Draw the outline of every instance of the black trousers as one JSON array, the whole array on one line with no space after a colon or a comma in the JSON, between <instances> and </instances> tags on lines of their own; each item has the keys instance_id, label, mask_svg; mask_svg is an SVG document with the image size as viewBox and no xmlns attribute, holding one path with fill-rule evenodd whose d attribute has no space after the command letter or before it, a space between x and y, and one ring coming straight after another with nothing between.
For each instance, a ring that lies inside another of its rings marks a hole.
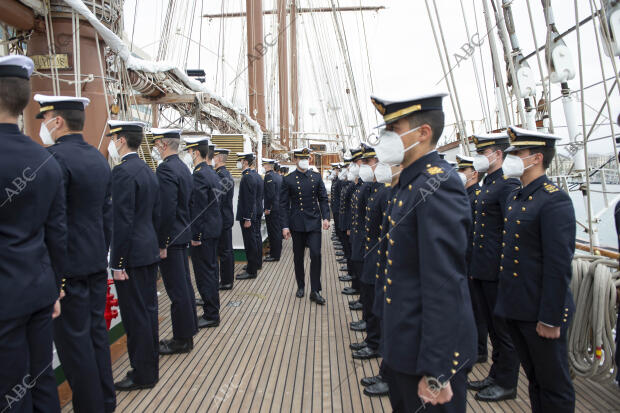
<instances>
[{"instance_id":1,"label":"black trousers","mask_svg":"<svg viewBox=\"0 0 620 413\"><path fill-rule=\"evenodd\" d=\"M349 272L352 278L351 287L357 290L361 290L361 275L363 268L363 261L359 261L350 259L348 262ZM367 316L365 309L364 312L363 316L365 321ZM361 302L363 299L361 296L360 298Z\"/></svg>"},{"instance_id":2,"label":"black trousers","mask_svg":"<svg viewBox=\"0 0 620 413\"><path fill-rule=\"evenodd\" d=\"M234 256L232 242L232 227L227 229L223 229L218 241L217 252L219 259L219 271L221 284L234 284Z\"/></svg>"},{"instance_id":3,"label":"black trousers","mask_svg":"<svg viewBox=\"0 0 620 413\"><path fill-rule=\"evenodd\" d=\"M54 340L63 371L72 390L73 409L77 412L112 412L116 406L116 399L111 364L109 341L104 313L106 304L107 284L107 271L83 277L67 279L65 285L65 296L61 302L61 314L54 322Z\"/></svg>"},{"instance_id":4,"label":"black trousers","mask_svg":"<svg viewBox=\"0 0 620 413\"><path fill-rule=\"evenodd\" d=\"M257 268L261 268L263 261L263 247L261 229L261 220L259 219L252 222L251 228L254 232L256 248L255 247L256 258L258 266Z\"/></svg>"},{"instance_id":5,"label":"black trousers","mask_svg":"<svg viewBox=\"0 0 620 413\"><path fill-rule=\"evenodd\" d=\"M346 260L347 264L348 271L347 272L349 276L354 277L351 262L351 247L350 238L346 233L346 231L343 231L343 246L344 256Z\"/></svg>"},{"instance_id":6,"label":"black trousers","mask_svg":"<svg viewBox=\"0 0 620 413\"><path fill-rule=\"evenodd\" d=\"M131 366L134 370L132 376L133 381L139 384L149 384L159 381L159 360L158 307L156 283L157 269L157 263L151 265L126 269L129 279L122 281L115 281L119 302L119 306L124 328L126 332L128 353Z\"/></svg>"},{"instance_id":7,"label":"black trousers","mask_svg":"<svg viewBox=\"0 0 620 413\"><path fill-rule=\"evenodd\" d=\"M271 211L271 213L265 217L268 232L268 236L270 248L270 256L276 259L280 259L281 255L282 247L282 230L279 217L279 211Z\"/></svg>"},{"instance_id":8,"label":"black trousers","mask_svg":"<svg viewBox=\"0 0 620 413\"><path fill-rule=\"evenodd\" d=\"M620 308L619 310L617 319L616 334L616 352L615 357L617 369L616 381L620 384Z\"/></svg>"},{"instance_id":9,"label":"black trousers","mask_svg":"<svg viewBox=\"0 0 620 413\"><path fill-rule=\"evenodd\" d=\"M467 405L466 400L466 381L467 373L463 370L458 371L455 375L450 378L450 382L453 394L451 401L445 404L432 406L430 403L424 406L421 400L418 396L418 385L422 377L407 374L395 371L392 367L384 363L386 372L384 375L389 387L389 398L394 413L435 412L458 413L462 413L466 412Z\"/></svg>"},{"instance_id":10,"label":"black trousers","mask_svg":"<svg viewBox=\"0 0 620 413\"><path fill-rule=\"evenodd\" d=\"M259 267L255 231L254 233L254 222L250 228L244 228L243 223L245 221L240 221L241 228L243 241L247 262L247 273L254 275L258 273L257 272Z\"/></svg>"},{"instance_id":11,"label":"black trousers","mask_svg":"<svg viewBox=\"0 0 620 413\"><path fill-rule=\"evenodd\" d=\"M60 412L60 405L56 383L52 366L52 343L53 339L52 306L47 306L31 314L9 320L0 320L0 377L0 412Z\"/></svg>"},{"instance_id":12,"label":"black trousers","mask_svg":"<svg viewBox=\"0 0 620 413\"><path fill-rule=\"evenodd\" d=\"M528 322L513 320L507 320L507 325L524 370L529 381L529 391L532 413L559 413L574 412L575 406L575 394L569 370L567 347L567 335L568 323L562 326L560 339L546 339L539 336L536 331L537 322Z\"/></svg>"},{"instance_id":13,"label":"black trousers","mask_svg":"<svg viewBox=\"0 0 620 413\"><path fill-rule=\"evenodd\" d=\"M298 288L305 288L305 283L304 260L305 250L307 246L310 250L310 271L311 291L321 291L321 231L305 232L291 231L293 246L295 274Z\"/></svg>"},{"instance_id":14,"label":"black trousers","mask_svg":"<svg viewBox=\"0 0 620 413\"><path fill-rule=\"evenodd\" d=\"M519 372L519 358L516 351L505 319L494 315L494 310L497 299L498 282L492 281L488 281L474 280L481 297L480 303L483 308L493 348L493 363L490 369L489 376L493 378L498 385L505 388L511 389L517 386Z\"/></svg>"},{"instance_id":15,"label":"black trousers","mask_svg":"<svg viewBox=\"0 0 620 413\"><path fill-rule=\"evenodd\" d=\"M191 338L197 333L196 319L195 296L188 271L188 248L186 244L184 245L175 245L167 247L167 258L161 261L159 265L165 288L171 302L170 308L173 338L182 340Z\"/></svg>"},{"instance_id":16,"label":"black trousers","mask_svg":"<svg viewBox=\"0 0 620 413\"><path fill-rule=\"evenodd\" d=\"M488 330L486 318L484 310L483 299L481 296L480 288L476 288L477 281L468 277L468 282L476 326L478 339L477 340L477 352L478 356L487 356L488 352L487 344L488 334Z\"/></svg>"},{"instance_id":17,"label":"black trousers","mask_svg":"<svg viewBox=\"0 0 620 413\"><path fill-rule=\"evenodd\" d=\"M375 292L375 288L374 284L369 284L362 282L360 283L361 289L360 297L363 305L363 319L367 322L366 337L365 341L369 347L375 350L378 350L381 337L381 319L375 315L372 310L374 304Z\"/></svg>"},{"instance_id":18,"label":"black trousers","mask_svg":"<svg viewBox=\"0 0 620 413\"><path fill-rule=\"evenodd\" d=\"M199 246L192 247L192 262L198 291L204 303L203 308L203 318L209 320L219 320L220 301L219 294L219 275L217 269L217 250L218 238L204 238Z\"/></svg>"}]
</instances>

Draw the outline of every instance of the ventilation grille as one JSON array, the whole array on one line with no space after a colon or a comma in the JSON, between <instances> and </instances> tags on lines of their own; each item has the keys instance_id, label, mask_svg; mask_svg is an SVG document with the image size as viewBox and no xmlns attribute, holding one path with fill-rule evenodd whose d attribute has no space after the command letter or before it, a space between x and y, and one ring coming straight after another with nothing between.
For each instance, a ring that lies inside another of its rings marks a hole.
<instances>
[{"instance_id":1,"label":"ventilation grille","mask_svg":"<svg viewBox=\"0 0 620 413\"><path fill-rule=\"evenodd\" d=\"M212 135L211 140L219 148L229 149L230 151L226 164L227 168L233 177L237 178L241 176L241 171L236 168L237 157L236 154L244 151L244 135L226 135Z\"/></svg>"}]
</instances>

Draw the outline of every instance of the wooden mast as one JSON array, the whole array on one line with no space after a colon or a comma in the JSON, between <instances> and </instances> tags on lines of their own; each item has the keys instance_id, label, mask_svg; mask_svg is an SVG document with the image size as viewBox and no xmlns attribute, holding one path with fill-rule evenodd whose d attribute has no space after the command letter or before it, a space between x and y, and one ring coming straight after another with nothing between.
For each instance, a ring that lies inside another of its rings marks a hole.
<instances>
[{"instance_id":1,"label":"wooden mast","mask_svg":"<svg viewBox=\"0 0 620 413\"><path fill-rule=\"evenodd\" d=\"M262 0L246 0L247 14L248 60L249 107L250 109L250 116L258 122L263 132L266 131L264 73L264 50L265 46L263 43L263 19Z\"/></svg>"},{"instance_id":2,"label":"wooden mast","mask_svg":"<svg viewBox=\"0 0 620 413\"><path fill-rule=\"evenodd\" d=\"M284 147L289 148L289 110L288 65L287 24L286 26L287 16L287 10L286 6L287 0L278 0L278 47L279 87L279 122L280 142Z\"/></svg>"},{"instance_id":3,"label":"wooden mast","mask_svg":"<svg viewBox=\"0 0 620 413\"><path fill-rule=\"evenodd\" d=\"M300 130L299 119L299 100L298 67L297 44L297 30L296 26L297 10L296 0L291 0L290 11L290 29L291 33L290 52L291 70L290 77L291 99L291 105L293 117L293 124L291 128L295 138L294 146L299 147L297 135Z\"/></svg>"}]
</instances>

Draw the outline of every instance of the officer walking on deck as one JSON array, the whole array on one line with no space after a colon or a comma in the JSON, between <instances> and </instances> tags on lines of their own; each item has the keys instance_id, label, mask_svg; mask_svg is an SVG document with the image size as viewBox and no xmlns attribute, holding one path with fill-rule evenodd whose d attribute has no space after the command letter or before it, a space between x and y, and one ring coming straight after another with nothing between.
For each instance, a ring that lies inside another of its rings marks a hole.
<instances>
[{"instance_id":1,"label":"officer walking on deck","mask_svg":"<svg viewBox=\"0 0 620 413\"><path fill-rule=\"evenodd\" d=\"M575 248L576 224L574 209L571 199L567 193L559 189L545 174L555 154L555 144L559 137L510 126L509 131L511 146L505 151L509 154L504 163L504 173L521 179L523 187L513 191L507 202L499 275L499 282L495 314L505 319L519 358L529 381L529 394L532 413L553 412L573 412L575 408L575 395L568 364L567 333L575 307L569 286L572 276L572 260Z\"/></svg>"},{"instance_id":2,"label":"officer walking on deck","mask_svg":"<svg viewBox=\"0 0 620 413\"><path fill-rule=\"evenodd\" d=\"M264 182L262 176L257 172L258 166L256 163L254 165L256 169L250 167L250 175L255 179L256 195L256 209L255 207L256 214L251 227L253 229L255 238L258 268L259 270L262 269L263 259L263 243L261 230L263 213L264 213Z\"/></svg>"},{"instance_id":3,"label":"officer walking on deck","mask_svg":"<svg viewBox=\"0 0 620 413\"><path fill-rule=\"evenodd\" d=\"M152 388L159 381L158 330L158 307L156 281L157 275L157 264L160 259L157 231L159 224L159 186L155 174L136 153L144 137L144 123L127 121L109 121L111 143L109 147L113 158L120 157L121 163L112 170L113 229L110 256L110 266L113 272L124 327L127 334L128 353L132 369L123 380L115 383L116 390L130 390Z\"/></svg>"},{"instance_id":4,"label":"officer walking on deck","mask_svg":"<svg viewBox=\"0 0 620 413\"><path fill-rule=\"evenodd\" d=\"M475 359L475 328L466 277L465 245L471 220L469 202L463 186L453 168L437 154L435 147L445 126L441 100L445 94L423 96L403 101L389 101L377 98L371 99L387 124L375 147L379 160L392 165L402 164L403 169L395 189L392 210L388 216L387 249L385 253L385 269L382 355L386 366L390 400L394 411L415 412L424 407L429 411L462 412L466 411L466 376Z\"/></svg>"},{"instance_id":5,"label":"officer walking on deck","mask_svg":"<svg viewBox=\"0 0 620 413\"><path fill-rule=\"evenodd\" d=\"M222 228L222 222L218 194L222 187L219 177L212 167L207 162L209 155L209 139L205 136L193 138L185 138L186 144L185 148L192 158L194 166L193 177L193 187L190 204L192 237L191 242L192 249L191 253L197 289L203 302L203 314L198 319L198 328L209 328L219 326L220 318L219 275L217 265L217 247Z\"/></svg>"},{"instance_id":6,"label":"officer walking on deck","mask_svg":"<svg viewBox=\"0 0 620 413\"><path fill-rule=\"evenodd\" d=\"M232 290L234 281L234 259L232 241L232 227L234 223L233 201L234 191L234 182L232 176L225 166L230 152L228 149L215 147L214 152L214 158L215 170L220 178L222 188L219 194L220 211L222 219L222 231L218 243L217 254L219 258L220 290Z\"/></svg>"},{"instance_id":7,"label":"officer walking on deck","mask_svg":"<svg viewBox=\"0 0 620 413\"><path fill-rule=\"evenodd\" d=\"M275 164L275 160L263 158L263 166L266 171L264 179L264 210L270 248L270 256L264 259L266 262L279 261L280 259L282 247L282 231L280 219L280 203L279 199L282 179L274 170Z\"/></svg>"},{"instance_id":8,"label":"officer walking on deck","mask_svg":"<svg viewBox=\"0 0 620 413\"><path fill-rule=\"evenodd\" d=\"M110 243L112 224L111 171L107 161L96 148L84 141L82 134L85 122L85 108L89 102L88 98L35 95L34 99L42 106L37 118L42 118L50 134L44 133L45 143L51 138L54 144L48 148L60 165L67 198L68 260L70 264L65 273L62 313L54 322L54 340L63 369L72 390L73 407L78 412L113 411L116 405L116 398L113 380L106 322L104 318L107 288L107 253Z\"/></svg>"},{"instance_id":9,"label":"officer walking on deck","mask_svg":"<svg viewBox=\"0 0 620 413\"><path fill-rule=\"evenodd\" d=\"M188 252L191 235L190 201L193 187L192 176L186 165L179 158L178 153L181 137L181 129L151 129L154 157L162 160L156 171L160 190L161 224L158 231L158 237L161 260L159 266L166 291L171 301L170 309L172 328L172 339L160 340L159 353L163 355L190 352L193 347L193 337L197 331L197 320L194 293L189 269Z\"/></svg>"},{"instance_id":10,"label":"officer walking on deck","mask_svg":"<svg viewBox=\"0 0 620 413\"><path fill-rule=\"evenodd\" d=\"M321 287L321 229L329 230L329 206L326 190L320 175L309 169L310 150L306 147L292 151L298 168L284 177L281 190L280 200L283 213L283 227L282 234L285 239L293 238L293 246L295 273L298 289L295 297L300 298L304 296L305 281L304 266L305 247L310 248L310 272L311 288L310 299L320 305L325 304L325 299L320 295Z\"/></svg>"},{"instance_id":11,"label":"officer walking on deck","mask_svg":"<svg viewBox=\"0 0 620 413\"><path fill-rule=\"evenodd\" d=\"M237 169L242 170L238 193L236 219L240 223L247 263L245 272L236 276L237 280L251 279L256 278L259 267L258 251L258 247L254 230L253 225L256 225L258 212L256 210L258 202L259 183L255 178L250 168L254 161L254 154L250 152L248 153L237 153Z\"/></svg>"},{"instance_id":12,"label":"officer walking on deck","mask_svg":"<svg viewBox=\"0 0 620 413\"><path fill-rule=\"evenodd\" d=\"M470 381L467 386L476 392L476 400L491 402L515 398L519 372L519 359L504 319L493 314L497 299L497 294L503 227L505 222L506 206L510 193L521 185L517 179L505 176L502 168L503 160L506 155L503 151L509 146L507 133L494 134L473 136L477 153L473 163L475 169L480 173L487 173L478 196L474 216L474 222L471 261L469 271L473 281L472 285L476 291L475 297L485 315L493 347L493 361L488 377L479 381Z\"/></svg>"},{"instance_id":13,"label":"officer walking on deck","mask_svg":"<svg viewBox=\"0 0 620 413\"><path fill-rule=\"evenodd\" d=\"M60 300L61 277L65 275L67 232L65 188L63 184L63 173L58 163L50 153L19 130L18 119L30 100L31 89L29 80L35 66L29 57L12 55L0 58L0 161L0 242L0 341L0 364L3 370L0 376L0 411L32 411L61 412L52 363L53 319L60 314ZM24 379L29 385L24 387Z\"/></svg>"}]
</instances>

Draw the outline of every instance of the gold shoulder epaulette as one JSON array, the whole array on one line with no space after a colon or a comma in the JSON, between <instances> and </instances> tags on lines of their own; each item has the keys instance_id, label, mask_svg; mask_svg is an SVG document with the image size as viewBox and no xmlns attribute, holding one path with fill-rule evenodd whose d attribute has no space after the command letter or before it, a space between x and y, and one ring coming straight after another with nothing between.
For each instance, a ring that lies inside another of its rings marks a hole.
<instances>
[{"instance_id":1,"label":"gold shoulder epaulette","mask_svg":"<svg viewBox=\"0 0 620 413\"><path fill-rule=\"evenodd\" d=\"M432 175L443 173L444 173L443 169L441 167L435 166L431 166L427 168L427 172Z\"/></svg>"},{"instance_id":2,"label":"gold shoulder epaulette","mask_svg":"<svg viewBox=\"0 0 620 413\"><path fill-rule=\"evenodd\" d=\"M545 190L549 193L552 193L558 191L559 189L558 187L550 183L546 182L543 185Z\"/></svg>"}]
</instances>

